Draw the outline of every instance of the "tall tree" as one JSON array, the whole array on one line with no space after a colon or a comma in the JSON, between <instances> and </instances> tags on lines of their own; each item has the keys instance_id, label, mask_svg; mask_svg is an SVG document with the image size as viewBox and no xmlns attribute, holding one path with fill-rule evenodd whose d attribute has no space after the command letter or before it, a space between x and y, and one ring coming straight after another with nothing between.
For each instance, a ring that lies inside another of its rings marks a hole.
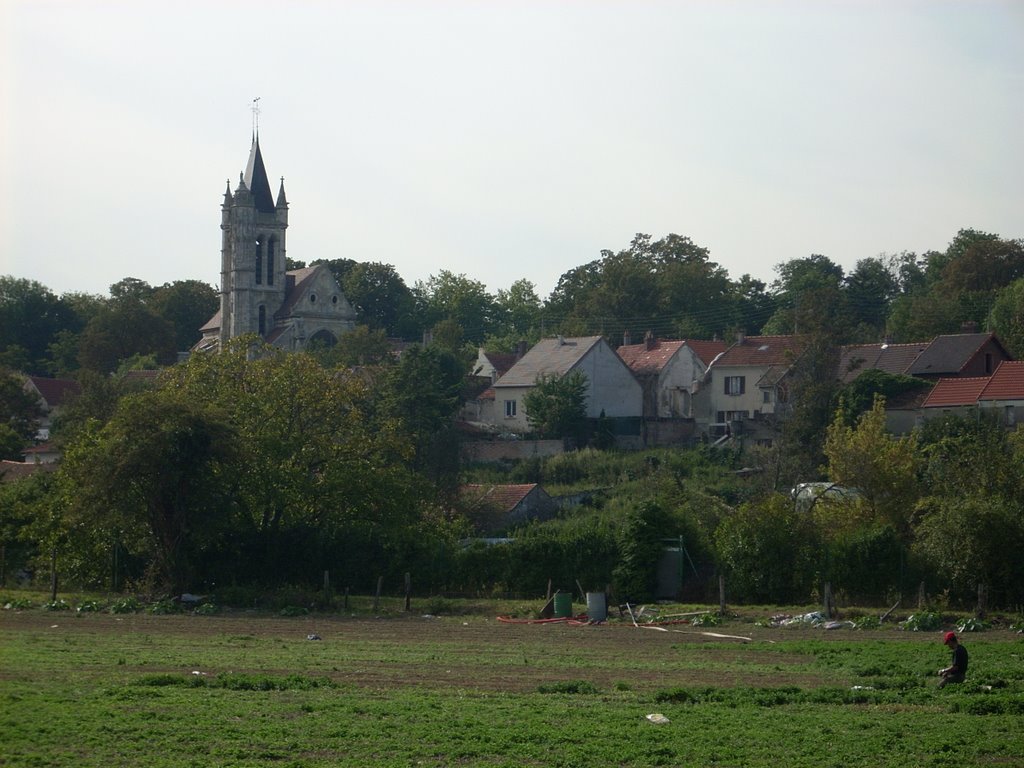
<instances>
[{"instance_id":1,"label":"tall tree","mask_svg":"<svg viewBox=\"0 0 1024 768\"><path fill-rule=\"evenodd\" d=\"M79 348L79 362L82 367L106 373L116 370L120 362L135 355L154 353L161 364L170 364L176 361L176 345L172 326L147 305L130 299L114 302L91 320L82 333Z\"/></svg>"},{"instance_id":2,"label":"tall tree","mask_svg":"<svg viewBox=\"0 0 1024 768\"><path fill-rule=\"evenodd\" d=\"M413 290L420 315L423 319L426 327L432 327L442 320L452 319L461 326L467 340L478 345L495 327L497 307L495 299L487 290L483 283L443 269L437 275L431 275L427 281L418 281Z\"/></svg>"},{"instance_id":3,"label":"tall tree","mask_svg":"<svg viewBox=\"0 0 1024 768\"><path fill-rule=\"evenodd\" d=\"M544 437L553 438L581 438L586 423L587 377L580 371L572 371L564 375L543 375L537 380L536 384L524 397L524 406L529 423Z\"/></svg>"},{"instance_id":4,"label":"tall tree","mask_svg":"<svg viewBox=\"0 0 1024 768\"><path fill-rule=\"evenodd\" d=\"M38 430L39 419L43 416L42 404L34 393L25 388L25 382L22 377L10 371L0 369L0 459L21 460L20 451L30 443Z\"/></svg>"},{"instance_id":5,"label":"tall tree","mask_svg":"<svg viewBox=\"0 0 1024 768\"><path fill-rule=\"evenodd\" d=\"M150 300L152 307L158 315L172 326L176 349L181 352L189 349L202 337L199 329L219 308L219 292L211 286L198 280L180 280L162 285L154 291Z\"/></svg>"},{"instance_id":6,"label":"tall tree","mask_svg":"<svg viewBox=\"0 0 1024 768\"><path fill-rule=\"evenodd\" d=\"M341 286L347 298L356 309L362 322L372 329L381 329L388 335L408 340L416 340L423 330L416 316L416 304L414 295L392 265L373 262L360 262L352 265L343 276Z\"/></svg>"},{"instance_id":7,"label":"tall tree","mask_svg":"<svg viewBox=\"0 0 1024 768\"><path fill-rule=\"evenodd\" d=\"M62 330L69 328L75 329L76 317L71 308L39 282L7 276L0 276L0 350L9 350L17 346L23 350L22 364L28 373L45 375L48 347Z\"/></svg>"}]
</instances>

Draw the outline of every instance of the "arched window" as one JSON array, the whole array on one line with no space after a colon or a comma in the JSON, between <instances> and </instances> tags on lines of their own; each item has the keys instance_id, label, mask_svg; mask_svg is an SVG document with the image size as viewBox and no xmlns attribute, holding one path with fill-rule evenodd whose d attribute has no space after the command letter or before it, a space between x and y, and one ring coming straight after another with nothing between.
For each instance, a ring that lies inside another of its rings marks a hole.
<instances>
[{"instance_id":1,"label":"arched window","mask_svg":"<svg viewBox=\"0 0 1024 768\"><path fill-rule=\"evenodd\" d=\"M259 305L258 310L258 333L263 337L266 333L266 307L263 305Z\"/></svg>"},{"instance_id":2,"label":"arched window","mask_svg":"<svg viewBox=\"0 0 1024 768\"><path fill-rule=\"evenodd\" d=\"M275 265L276 238L270 238L268 243L267 260L267 285L274 285Z\"/></svg>"},{"instance_id":3,"label":"arched window","mask_svg":"<svg viewBox=\"0 0 1024 768\"><path fill-rule=\"evenodd\" d=\"M257 237L255 245L255 283L259 286L262 282L263 247L263 242L261 237Z\"/></svg>"}]
</instances>

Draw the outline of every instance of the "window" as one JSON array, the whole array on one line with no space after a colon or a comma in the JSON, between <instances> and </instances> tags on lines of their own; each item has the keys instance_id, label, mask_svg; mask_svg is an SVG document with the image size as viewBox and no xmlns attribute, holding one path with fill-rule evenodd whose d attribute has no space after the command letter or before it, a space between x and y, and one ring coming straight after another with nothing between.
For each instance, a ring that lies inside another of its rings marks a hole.
<instances>
[{"instance_id":1,"label":"window","mask_svg":"<svg viewBox=\"0 0 1024 768\"><path fill-rule=\"evenodd\" d=\"M764 389L762 395L763 393L763 403L772 403L772 391L768 389Z\"/></svg>"},{"instance_id":2,"label":"window","mask_svg":"<svg viewBox=\"0 0 1024 768\"><path fill-rule=\"evenodd\" d=\"M255 249L255 281L256 285L262 285L263 254L262 250L263 246L261 239L257 238Z\"/></svg>"},{"instance_id":3,"label":"window","mask_svg":"<svg viewBox=\"0 0 1024 768\"><path fill-rule=\"evenodd\" d=\"M515 418L517 414L517 400L504 400L505 412L505 418Z\"/></svg>"},{"instance_id":4,"label":"window","mask_svg":"<svg viewBox=\"0 0 1024 768\"><path fill-rule=\"evenodd\" d=\"M317 299L317 297L315 293L311 293L309 297L311 303L315 303Z\"/></svg>"},{"instance_id":5,"label":"window","mask_svg":"<svg viewBox=\"0 0 1024 768\"><path fill-rule=\"evenodd\" d=\"M742 395L745 391L745 376L727 376L724 380L724 393L728 395Z\"/></svg>"},{"instance_id":6,"label":"window","mask_svg":"<svg viewBox=\"0 0 1024 768\"><path fill-rule=\"evenodd\" d=\"M266 308L264 305L260 305L258 309L258 332L261 336L266 334Z\"/></svg>"},{"instance_id":7,"label":"window","mask_svg":"<svg viewBox=\"0 0 1024 768\"><path fill-rule=\"evenodd\" d=\"M267 255L266 274L267 272L267 285L274 285L275 260L276 240L271 238L268 244Z\"/></svg>"},{"instance_id":8,"label":"window","mask_svg":"<svg viewBox=\"0 0 1024 768\"><path fill-rule=\"evenodd\" d=\"M763 448L772 448L773 444L773 440L769 438L760 438L756 440L756 446Z\"/></svg>"}]
</instances>

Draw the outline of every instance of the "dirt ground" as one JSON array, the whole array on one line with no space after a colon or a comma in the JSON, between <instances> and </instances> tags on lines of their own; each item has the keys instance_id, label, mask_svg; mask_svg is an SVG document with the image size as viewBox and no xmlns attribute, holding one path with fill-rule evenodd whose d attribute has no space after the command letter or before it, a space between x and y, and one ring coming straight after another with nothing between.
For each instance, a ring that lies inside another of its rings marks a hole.
<instances>
[{"instance_id":1,"label":"dirt ground","mask_svg":"<svg viewBox=\"0 0 1024 768\"><path fill-rule=\"evenodd\" d=\"M116 636L129 659L122 671L144 673L185 671L178 657L182 648L195 648L196 656L225 661L234 673L327 675L339 683L385 689L397 686L456 687L493 692L534 690L543 683L585 680L606 691L624 683L634 690L654 690L672 686L815 686L832 684L827 672L810 664L807 654L786 650L787 639L812 639L853 641L884 638L912 642L926 639L887 629L870 632L776 629L735 622L708 629L675 623L658 629L634 627L628 620L596 625L505 623L494 617L429 617L414 615L384 618L353 618L327 614L285 618L243 612L213 616L131 614L127 615L53 613L36 610L0 613L0 648L24 632L48 640L62 637L82 644L108 647ZM131 662L133 648L144 650L150 660L135 668ZM170 658L162 659L152 638L157 637Z\"/></svg>"}]
</instances>

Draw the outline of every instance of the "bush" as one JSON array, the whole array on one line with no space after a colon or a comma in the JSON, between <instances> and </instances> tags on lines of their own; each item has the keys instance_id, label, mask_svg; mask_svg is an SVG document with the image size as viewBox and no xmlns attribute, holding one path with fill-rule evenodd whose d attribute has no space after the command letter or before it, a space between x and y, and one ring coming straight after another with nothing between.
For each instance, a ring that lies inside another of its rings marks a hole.
<instances>
[{"instance_id":1,"label":"bush","mask_svg":"<svg viewBox=\"0 0 1024 768\"><path fill-rule=\"evenodd\" d=\"M70 605L62 599L57 599L43 604L42 606L43 610L50 611L66 611L70 610Z\"/></svg>"},{"instance_id":2,"label":"bush","mask_svg":"<svg viewBox=\"0 0 1024 768\"><path fill-rule=\"evenodd\" d=\"M942 621L941 617L938 613L926 611L909 616L905 621L900 623L900 628L910 631L934 631L942 627Z\"/></svg>"},{"instance_id":3,"label":"bush","mask_svg":"<svg viewBox=\"0 0 1024 768\"><path fill-rule=\"evenodd\" d=\"M110 613L115 614L123 614L134 613L138 611L140 606L137 600L133 597L125 597L114 601L109 608Z\"/></svg>"},{"instance_id":4,"label":"bush","mask_svg":"<svg viewBox=\"0 0 1024 768\"><path fill-rule=\"evenodd\" d=\"M598 690L593 684L588 681L579 680L575 681L562 681L538 686L538 692L545 694L555 694L559 693L572 694L597 694Z\"/></svg>"}]
</instances>

